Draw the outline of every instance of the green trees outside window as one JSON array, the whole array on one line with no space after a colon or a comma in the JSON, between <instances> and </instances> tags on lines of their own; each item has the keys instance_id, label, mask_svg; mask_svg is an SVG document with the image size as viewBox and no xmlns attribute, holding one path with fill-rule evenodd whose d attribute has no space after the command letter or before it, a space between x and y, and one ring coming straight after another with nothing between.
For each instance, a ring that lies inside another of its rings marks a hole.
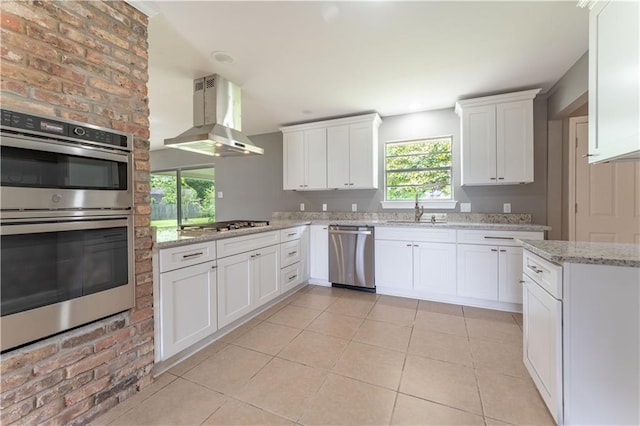
<instances>
[{"instance_id":1,"label":"green trees outside window","mask_svg":"<svg viewBox=\"0 0 640 426\"><path fill-rule=\"evenodd\" d=\"M396 142L387 142L385 148L385 184L386 190L385 195L386 201L414 201L417 195L420 200L452 200L452 137L441 137L417 140Z\"/></svg>"},{"instance_id":2,"label":"green trees outside window","mask_svg":"<svg viewBox=\"0 0 640 426\"><path fill-rule=\"evenodd\" d=\"M160 228L175 227L179 225L186 225L215 222L215 190L214 167L193 169L182 169L157 172L152 172L150 177L151 191L151 225Z\"/></svg>"}]
</instances>

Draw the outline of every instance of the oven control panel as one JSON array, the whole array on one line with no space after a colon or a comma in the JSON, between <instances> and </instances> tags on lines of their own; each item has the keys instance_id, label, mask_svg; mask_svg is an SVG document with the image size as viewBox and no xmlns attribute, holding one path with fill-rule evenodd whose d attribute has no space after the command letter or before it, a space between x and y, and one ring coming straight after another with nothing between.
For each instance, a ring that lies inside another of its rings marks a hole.
<instances>
[{"instance_id":1,"label":"oven control panel","mask_svg":"<svg viewBox=\"0 0 640 426\"><path fill-rule=\"evenodd\" d=\"M55 135L115 146L127 148L128 137L124 135L96 128L90 126L60 121L2 109L0 112L0 122L3 127L11 127L11 128Z\"/></svg>"}]
</instances>

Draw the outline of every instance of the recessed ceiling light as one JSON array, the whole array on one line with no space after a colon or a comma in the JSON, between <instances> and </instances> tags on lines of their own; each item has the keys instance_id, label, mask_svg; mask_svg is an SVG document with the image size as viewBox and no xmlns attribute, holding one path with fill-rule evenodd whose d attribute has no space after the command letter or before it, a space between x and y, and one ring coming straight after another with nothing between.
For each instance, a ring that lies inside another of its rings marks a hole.
<instances>
[{"instance_id":1,"label":"recessed ceiling light","mask_svg":"<svg viewBox=\"0 0 640 426\"><path fill-rule=\"evenodd\" d=\"M213 51L210 55L216 62L224 64L232 64L235 62L235 58L226 52L222 51Z\"/></svg>"},{"instance_id":2,"label":"recessed ceiling light","mask_svg":"<svg viewBox=\"0 0 640 426\"><path fill-rule=\"evenodd\" d=\"M312 111L310 110L303 110L302 113L306 115L312 114Z\"/></svg>"},{"instance_id":3,"label":"recessed ceiling light","mask_svg":"<svg viewBox=\"0 0 640 426\"><path fill-rule=\"evenodd\" d=\"M420 103L413 103L409 105L408 108L411 111L418 111L422 106L422 104Z\"/></svg>"}]
</instances>

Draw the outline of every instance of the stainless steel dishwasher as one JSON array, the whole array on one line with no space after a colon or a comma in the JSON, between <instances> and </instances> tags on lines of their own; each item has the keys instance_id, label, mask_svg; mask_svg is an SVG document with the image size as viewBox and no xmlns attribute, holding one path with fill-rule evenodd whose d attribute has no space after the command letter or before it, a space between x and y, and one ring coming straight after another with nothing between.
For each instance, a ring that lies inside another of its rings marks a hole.
<instances>
[{"instance_id":1,"label":"stainless steel dishwasher","mask_svg":"<svg viewBox=\"0 0 640 426\"><path fill-rule=\"evenodd\" d=\"M335 286L347 286L364 290L375 292L374 267L374 228L370 226L358 226L330 225L328 230L329 242L329 281Z\"/></svg>"}]
</instances>

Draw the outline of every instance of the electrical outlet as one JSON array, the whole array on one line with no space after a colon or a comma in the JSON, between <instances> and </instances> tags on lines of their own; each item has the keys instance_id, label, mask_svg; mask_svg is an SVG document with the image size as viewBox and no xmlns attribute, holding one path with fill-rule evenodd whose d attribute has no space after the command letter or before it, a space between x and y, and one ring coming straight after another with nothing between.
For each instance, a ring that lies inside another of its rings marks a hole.
<instances>
[{"instance_id":1,"label":"electrical outlet","mask_svg":"<svg viewBox=\"0 0 640 426\"><path fill-rule=\"evenodd\" d=\"M223 198L223 191L218 191L218 198L221 199Z\"/></svg>"},{"instance_id":2,"label":"electrical outlet","mask_svg":"<svg viewBox=\"0 0 640 426\"><path fill-rule=\"evenodd\" d=\"M300 211L304 211L305 209L305 205L304 203L300 203Z\"/></svg>"},{"instance_id":3,"label":"electrical outlet","mask_svg":"<svg viewBox=\"0 0 640 426\"><path fill-rule=\"evenodd\" d=\"M460 212L471 212L471 203L460 203Z\"/></svg>"},{"instance_id":4,"label":"electrical outlet","mask_svg":"<svg viewBox=\"0 0 640 426\"><path fill-rule=\"evenodd\" d=\"M322 211L327 211L327 205L328 204L324 203L322 205Z\"/></svg>"},{"instance_id":5,"label":"electrical outlet","mask_svg":"<svg viewBox=\"0 0 640 426\"><path fill-rule=\"evenodd\" d=\"M352 205L352 212L357 212L357 205L358 204L354 203Z\"/></svg>"},{"instance_id":6,"label":"electrical outlet","mask_svg":"<svg viewBox=\"0 0 640 426\"><path fill-rule=\"evenodd\" d=\"M511 213L511 203L504 203L503 206L503 212L506 213Z\"/></svg>"}]
</instances>

